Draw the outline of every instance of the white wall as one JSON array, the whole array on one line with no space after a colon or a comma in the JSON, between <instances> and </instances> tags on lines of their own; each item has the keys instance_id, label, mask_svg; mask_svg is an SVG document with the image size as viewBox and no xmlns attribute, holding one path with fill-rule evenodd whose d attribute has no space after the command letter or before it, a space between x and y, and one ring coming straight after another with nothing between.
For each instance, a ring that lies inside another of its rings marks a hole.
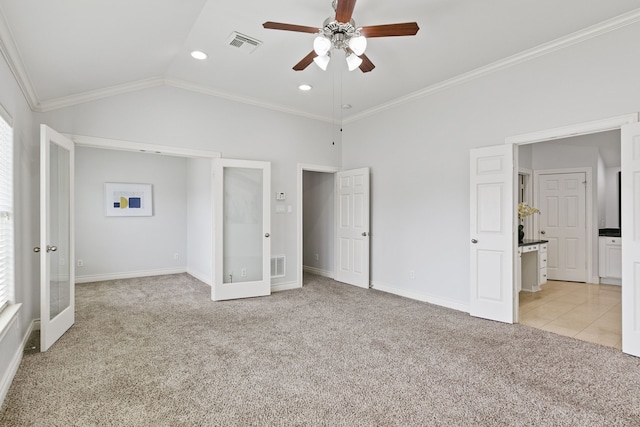
<instances>
[{"instance_id":1,"label":"white wall","mask_svg":"<svg viewBox=\"0 0 640 427\"><path fill-rule=\"evenodd\" d=\"M78 282L96 281L135 275L147 275L186 271L187 239L187 159L148 153L140 153L82 147L76 147L75 212L76 259L82 259L84 267L76 267L76 278ZM144 183L153 185L153 217L106 217L104 187L105 182ZM179 259L173 259L177 252Z\"/></svg>"},{"instance_id":2,"label":"white wall","mask_svg":"<svg viewBox=\"0 0 640 427\"><path fill-rule=\"evenodd\" d=\"M212 226L213 217L212 194L212 163L210 159L190 158L187 165L187 265L187 271L195 277L211 286L213 270L213 246L212 237L213 233Z\"/></svg>"},{"instance_id":3,"label":"white wall","mask_svg":"<svg viewBox=\"0 0 640 427\"><path fill-rule=\"evenodd\" d=\"M39 289L39 256L31 250L39 244L39 131L33 120L33 116L11 72L3 58L0 62L0 103L10 116L13 122L14 142L14 179L15 259L15 302L22 304L15 321L5 335L0 338L0 403L4 396L21 359L23 342L27 337L33 320L39 317L40 294Z\"/></svg>"},{"instance_id":4,"label":"white wall","mask_svg":"<svg viewBox=\"0 0 640 427\"><path fill-rule=\"evenodd\" d=\"M605 228L620 228L619 219L619 182L618 173L621 169L618 165L618 167L605 168L606 182L606 187L605 191L606 195L605 204L605 213L606 215Z\"/></svg>"},{"instance_id":5,"label":"white wall","mask_svg":"<svg viewBox=\"0 0 640 427\"><path fill-rule=\"evenodd\" d=\"M333 277L335 268L334 263L334 182L335 174L309 171L303 171L303 264L307 270L327 276Z\"/></svg>"},{"instance_id":6,"label":"white wall","mask_svg":"<svg viewBox=\"0 0 640 427\"><path fill-rule=\"evenodd\" d=\"M469 300L469 152L471 148L503 144L506 137L640 111L640 86L636 83L640 70L640 60L635 41L640 38L640 23L618 30L454 87L343 125L343 165L345 169L367 166L372 167L372 210L371 271L374 284L389 286L434 300L466 306ZM415 270L416 278L410 280L408 270Z\"/></svg>"},{"instance_id":7,"label":"white wall","mask_svg":"<svg viewBox=\"0 0 640 427\"><path fill-rule=\"evenodd\" d=\"M340 167L341 141L334 139L333 125L329 124L171 87L155 87L46 113L38 114L37 118L60 132L106 138L149 143L221 152L223 157L232 158L270 161L272 165L272 190L287 192L287 204L293 207L292 212L278 215L272 210L271 236L271 249L273 254L283 254L287 257L285 277L273 281L274 285L295 283L297 279L296 196L296 176L298 163L309 163ZM271 206L275 208L275 196Z\"/></svg>"}]
</instances>

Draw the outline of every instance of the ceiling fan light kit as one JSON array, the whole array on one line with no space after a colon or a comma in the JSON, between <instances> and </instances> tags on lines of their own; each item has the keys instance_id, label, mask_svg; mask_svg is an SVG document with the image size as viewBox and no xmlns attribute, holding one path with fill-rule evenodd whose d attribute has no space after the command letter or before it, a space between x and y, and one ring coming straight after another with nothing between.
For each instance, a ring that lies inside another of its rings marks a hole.
<instances>
[{"instance_id":1,"label":"ceiling fan light kit","mask_svg":"<svg viewBox=\"0 0 640 427\"><path fill-rule=\"evenodd\" d=\"M305 69L314 61L322 70L326 70L330 59L330 53L331 49L344 50L347 63L350 71L360 68L362 72L370 72L376 67L364 53L367 47L367 38L377 37L408 36L417 34L419 28L416 22L368 26L357 28L352 17L353 11L357 0L333 0L332 5L335 11L335 18L330 17L325 20L322 28L304 26L267 21L263 24L263 28L316 34L313 44L313 50L292 68L298 72Z\"/></svg>"},{"instance_id":2,"label":"ceiling fan light kit","mask_svg":"<svg viewBox=\"0 0 640 427\"><path fill-rule=\"evenodd\" d=\"M327 68L330 61L330 55L326 54L321 56L316 56L313 60L316 65L325 72Z\"/></svg>"}]
</instances>

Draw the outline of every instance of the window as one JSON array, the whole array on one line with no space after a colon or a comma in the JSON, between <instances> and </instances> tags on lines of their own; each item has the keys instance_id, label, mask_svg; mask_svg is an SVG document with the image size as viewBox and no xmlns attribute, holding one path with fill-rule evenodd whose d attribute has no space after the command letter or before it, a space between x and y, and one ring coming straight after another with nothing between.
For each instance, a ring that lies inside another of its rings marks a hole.
<instances>
[{"instance_id":1,"label":"window","mask_svg":"<svg viewBox=\"0 0 640 427\"><path fill-rule=\"evenodd\" d=\"M14 297L14 247L13 242L14 230L13 207L13 131L11 126L4 118L6 116L4 111L0 111L0 312L5 309Z\"/></svg>"}]
</instances>

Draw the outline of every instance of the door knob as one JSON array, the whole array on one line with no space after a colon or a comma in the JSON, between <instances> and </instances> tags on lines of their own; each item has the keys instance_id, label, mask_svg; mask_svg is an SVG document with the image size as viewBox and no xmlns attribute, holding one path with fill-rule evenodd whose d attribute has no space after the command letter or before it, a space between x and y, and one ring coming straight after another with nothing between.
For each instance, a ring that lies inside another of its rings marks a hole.
<instances>
[{"instance_id":1,"label":"door knob","mask_svg":"<svg viewBox=\"0 0 640 427\"><path fill-rule=\"evenodd\" d=\"M477 239L473 239L472 238L471 243L476 244L478 243L478 240Z\"/></svg>"},{"instance_id":2,"label":"door knob","mask_svg":"<svg viewBox=\"0 0 640 427\"><path fill-rule=\"evenodd\" d=\"M57 246L49 246L48 244L47 248L47 252L56 252L57 250Z\"/></svg>"},{"instance_id":3,"label":"door knob","mask_svg":"<svg viewBox=\"0 0 640 427\"><path fill-rule=\"evenodd\" d=\"M270 234L269 233L265 233L265 237L268 238L270 237Z\"/></svg>"},{"instance_id":4,"label":"door knob","mask_svg":"<svg viewBox=\"0 0 640 427\"><path fill-rule=\"evenodd\" d=\"M543 235L547 234L546 233L543 229L540 233Z\"/></svg>"},{"instance_id":5,"label":"door knob","mask_svg":"<svg viewBox=\"0 0 640 427\"><path fill-rule=\"evenodd\" d=\"M362 232L362 236L365 237L369 234L366 232Z\"/></svg>"},{"instance_id":6,"label":"door knob","mask_svg":"<svg viewBox=\"0 0 640 427\"><path fill-rule=\"evenodd\" d=\"M41 251L40 247L34 247L33 250L35 253L39 253Z\"/></svg>"}]
</instances>

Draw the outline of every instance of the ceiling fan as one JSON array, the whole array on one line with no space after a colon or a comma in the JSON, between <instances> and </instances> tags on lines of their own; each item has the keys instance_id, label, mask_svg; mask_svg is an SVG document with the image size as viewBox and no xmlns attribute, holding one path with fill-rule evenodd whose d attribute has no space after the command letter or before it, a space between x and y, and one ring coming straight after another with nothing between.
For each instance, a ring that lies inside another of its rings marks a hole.
<instances>
[{"instance_id":1,"label":"ceiling fan","mask_svg":"<svg viewBox=\"0 0 640 427\"><path fill-rule=\"evenodd\" d=\"M264 29L270 29L319 34L314 41L314 49L292 68L297 71L305 70L313 61L322 69L326 70L329 62L332 49L344 50L346 54L346 59L350 72L358 68L363 72L370 72L376 67L364 53L367 45L367 38L399 36L412 36L417 34L419 28L416 22L357 27L352 17L356 0L333 0L332 6L335 11L335 17L330 17L325 20L321 28L281 23L268 21L263 24Z\"/></svg>"}]
</instances>

